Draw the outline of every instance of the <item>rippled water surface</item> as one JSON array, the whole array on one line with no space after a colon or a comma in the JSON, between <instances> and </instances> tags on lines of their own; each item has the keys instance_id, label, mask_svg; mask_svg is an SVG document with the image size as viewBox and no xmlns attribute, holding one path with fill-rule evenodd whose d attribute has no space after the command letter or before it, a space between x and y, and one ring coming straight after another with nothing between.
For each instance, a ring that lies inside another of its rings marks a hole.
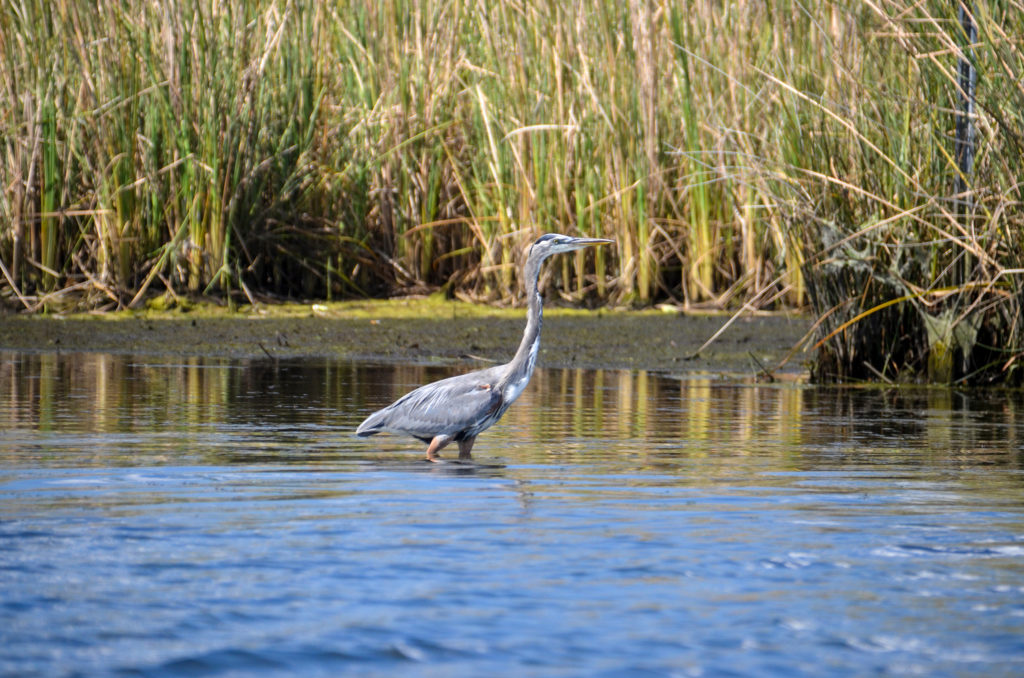
<instances>
[{"instance_id":1,"label":"rippled water surface","mask_svg":"<svg viewBox=\"0 0 1024 678\"><path fill-rule=\"evenodd\" d=\"M363 416L419 383L451 374L445 369L316 362L230 362L78 355L0 353L0 672L10 676L197 675L638 676L1023 675L1024 659L1024 404L1015 393L937 390L818 389L804 386L742 384L719 379L672 379L639 372L542 370L504 420L477 440L474 465L425 463L419 442L392 437L357 439L351 434Z\"/></svg>"}]
</instances>

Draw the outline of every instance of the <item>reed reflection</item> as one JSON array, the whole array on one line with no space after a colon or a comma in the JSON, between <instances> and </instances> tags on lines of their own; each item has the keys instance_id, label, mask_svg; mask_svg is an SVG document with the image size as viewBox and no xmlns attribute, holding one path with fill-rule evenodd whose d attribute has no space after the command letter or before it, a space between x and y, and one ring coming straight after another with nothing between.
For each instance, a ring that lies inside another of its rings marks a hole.
<instances>
[{"instance_id":1,"label":"reed reflection","mask_svg":"<svg viewBox=\"0 0 1024 678\"><path fill-rule=\"evenodd\" d=\"M523 395L523 405L509 411L505 419L545 437L562 438L637 438L654 441L686 440L735 443L767 436L794 436L792 423L799 420L803 401L800 388L765 386L705 378L675 379L636 370L544 370L536 375L536 386Z\"/></svg>"},{"instance_id":2,"label":"reed reflection","mask_svg":"<svg viewBox=\"0 0 1024 678\"><path fill-rule=\"evenodd\" d=\"M601 448L671 461L672 455L733 457L766 454L792 456L804 465L817 456L839 454L852 458L910 450L927 450L932 457L957 464L993 463L1021 465L1021 394L991 391L960 392L947 389L889 389L821 388L701 378L676 379L642 371L616 370L539 369L526 393L481 441L494 455L523 460L573 459L573 455L599 456ZM372 455L378 447L400 452L409 441L390 438L365 443L350 436L364 415L421 384L465 370L421 365L382 365L316 360L285 361L134 358L102 354L6 353L0 357L0 428L7 431L118 433L131 432L165 436L183 447L200 432L251 439L265 428L279 445ZM295 432L285 441L281 431ZM12 454L9 443L2 454Z\"/></svg>"}]
</instances>

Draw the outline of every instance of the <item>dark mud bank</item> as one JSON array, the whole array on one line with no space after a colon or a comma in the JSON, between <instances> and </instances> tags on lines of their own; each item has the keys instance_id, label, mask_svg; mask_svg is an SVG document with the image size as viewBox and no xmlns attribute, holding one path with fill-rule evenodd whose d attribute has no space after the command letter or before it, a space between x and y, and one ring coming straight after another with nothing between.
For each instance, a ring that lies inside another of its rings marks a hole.
<instances>
[{"instance_id":1,"label":"dark mud bank","mask_svg":"<svg viewBox=\"0 0 1024 678\"><path fill-rule=\"evenodd\" d=\"M403 362L437 362L508 361L522 336L524 310L479 308L466 305L423 304L421 308L383 304L303 306L234 313L205 311L58 317L0 315L0 350L93 352L262 359L308 357ZM766 367L780 375L804 375L807 354L798 351L782 368L775 369L808 330L810 319L792 314L740 318L699 355L693 354L730 319L727 315L689 315L674 313L617 311L585 312L554 309L546 312L539 366L654 370L669 373L717 373L754 376Z\"/></svg>"}]
</instances>

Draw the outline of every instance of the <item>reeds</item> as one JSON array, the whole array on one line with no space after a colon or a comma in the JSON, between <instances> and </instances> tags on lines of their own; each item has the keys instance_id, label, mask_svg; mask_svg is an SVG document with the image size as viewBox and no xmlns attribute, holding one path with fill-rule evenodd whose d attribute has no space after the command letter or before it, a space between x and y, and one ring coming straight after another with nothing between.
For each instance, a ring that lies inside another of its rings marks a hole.
<instances>
[{"instance_id":1,"label":"reeds","mask_svg":"<svg viewBox=\"0 0 1024 678\"><path fill-rule=\"evenodd\" d=\"M969 3L980 30L969 50L979 72L978 155L970 181L972 213L959 214L953 194L956 61L963 51L955 2L738 2L437 0L325 3L276 0L130 2L101 10L86 2L17 0L0 7L0 260L6 264L0 294L27 308L139 305L148 295L214 292L233 301L259 294L332 297L444 289L455 295L493 301L517 299L522 246L541 231L558 230L615 238L618 248L563 259L546 282L569 298L640 304L671 300L687 307L799 306L810 300L821 317L822 347L821 378L925 373L932 347L957 341L957 328L996 316L1011 333L976 340L993 342L990 367L1010 368L1021 347L1019 330L1024 11L1017 0ZM892 330L846 321L900 296L907 300L864 316ZM904 363L890 349L868 356L863 346L912 346ZM954 380L980 367L972 357L947 375Z\"/></svg>"},{"instance_id":2,"label":"reeds","mask_svg":"<svg viewBox=\"0 0 1024 678\"><path fill-rule=\"evenodd\" d=\"M315 169L322 92L315 13L285 7L200 3L131 3L103 8L80 2L4 4L0 42L3 76L5 160L0 233L13 287L54 303L54 288L79 281L120 307L139 299L156 280L161 288L181 293L263 284L275 278L289 282L277 287L287 292L303 291L302 254L293 253L295 230L307 244L323 237L336 238L317 208L311 216L303 209L315 201L322 178Z\"/></svg>"},{"instance_id":3,"label":"reeds","mask_svg":"<svg viewBox=\"0 0 1024 678\"><path fill-rule=\"evenodd\" d=\"M1020 369L1024 262L1024 187L1021 158L1024 145L1024 12L1018 3L889 3L870 6L879 24L860 63L837 61L833 85L814 92L783 81L778 84L802 102L796 109L818 111L819 150L794 165L818 186L803 238L812 303L819 318L817 379L871 379L949 383L1022 382ZM955 130L969 120L980 139L978 160L966 171L957 163ZM970 63L978 72L975 112L964 116L959 104L968 95L957 74L958 63ZM968 20L980 29L976 41L969 41L963 23Z\"/></svg>"}]
</instances>

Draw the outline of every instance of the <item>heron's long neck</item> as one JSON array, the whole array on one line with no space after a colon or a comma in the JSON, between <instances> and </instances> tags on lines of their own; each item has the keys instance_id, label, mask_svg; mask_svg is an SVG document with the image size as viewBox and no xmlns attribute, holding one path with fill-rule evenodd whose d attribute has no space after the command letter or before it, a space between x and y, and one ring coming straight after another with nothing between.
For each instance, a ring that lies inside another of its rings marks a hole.
<instances>
[{"instance_id":1,"label":"heron's long neck","mask_svg":"<svg viewBox=\"0 0 1024 678\"><path fill-rule=\"evenodd\" d=\"M542 319L542 300L538 288L538 280L541 264L541 260L528 260L524 273L528 308L527 321L522 340L516 353L509 365L509 370L504 379L506 384L515 384L524 379L528 380L532 374L539 350Z\"/></svg>"}]
</instances>

